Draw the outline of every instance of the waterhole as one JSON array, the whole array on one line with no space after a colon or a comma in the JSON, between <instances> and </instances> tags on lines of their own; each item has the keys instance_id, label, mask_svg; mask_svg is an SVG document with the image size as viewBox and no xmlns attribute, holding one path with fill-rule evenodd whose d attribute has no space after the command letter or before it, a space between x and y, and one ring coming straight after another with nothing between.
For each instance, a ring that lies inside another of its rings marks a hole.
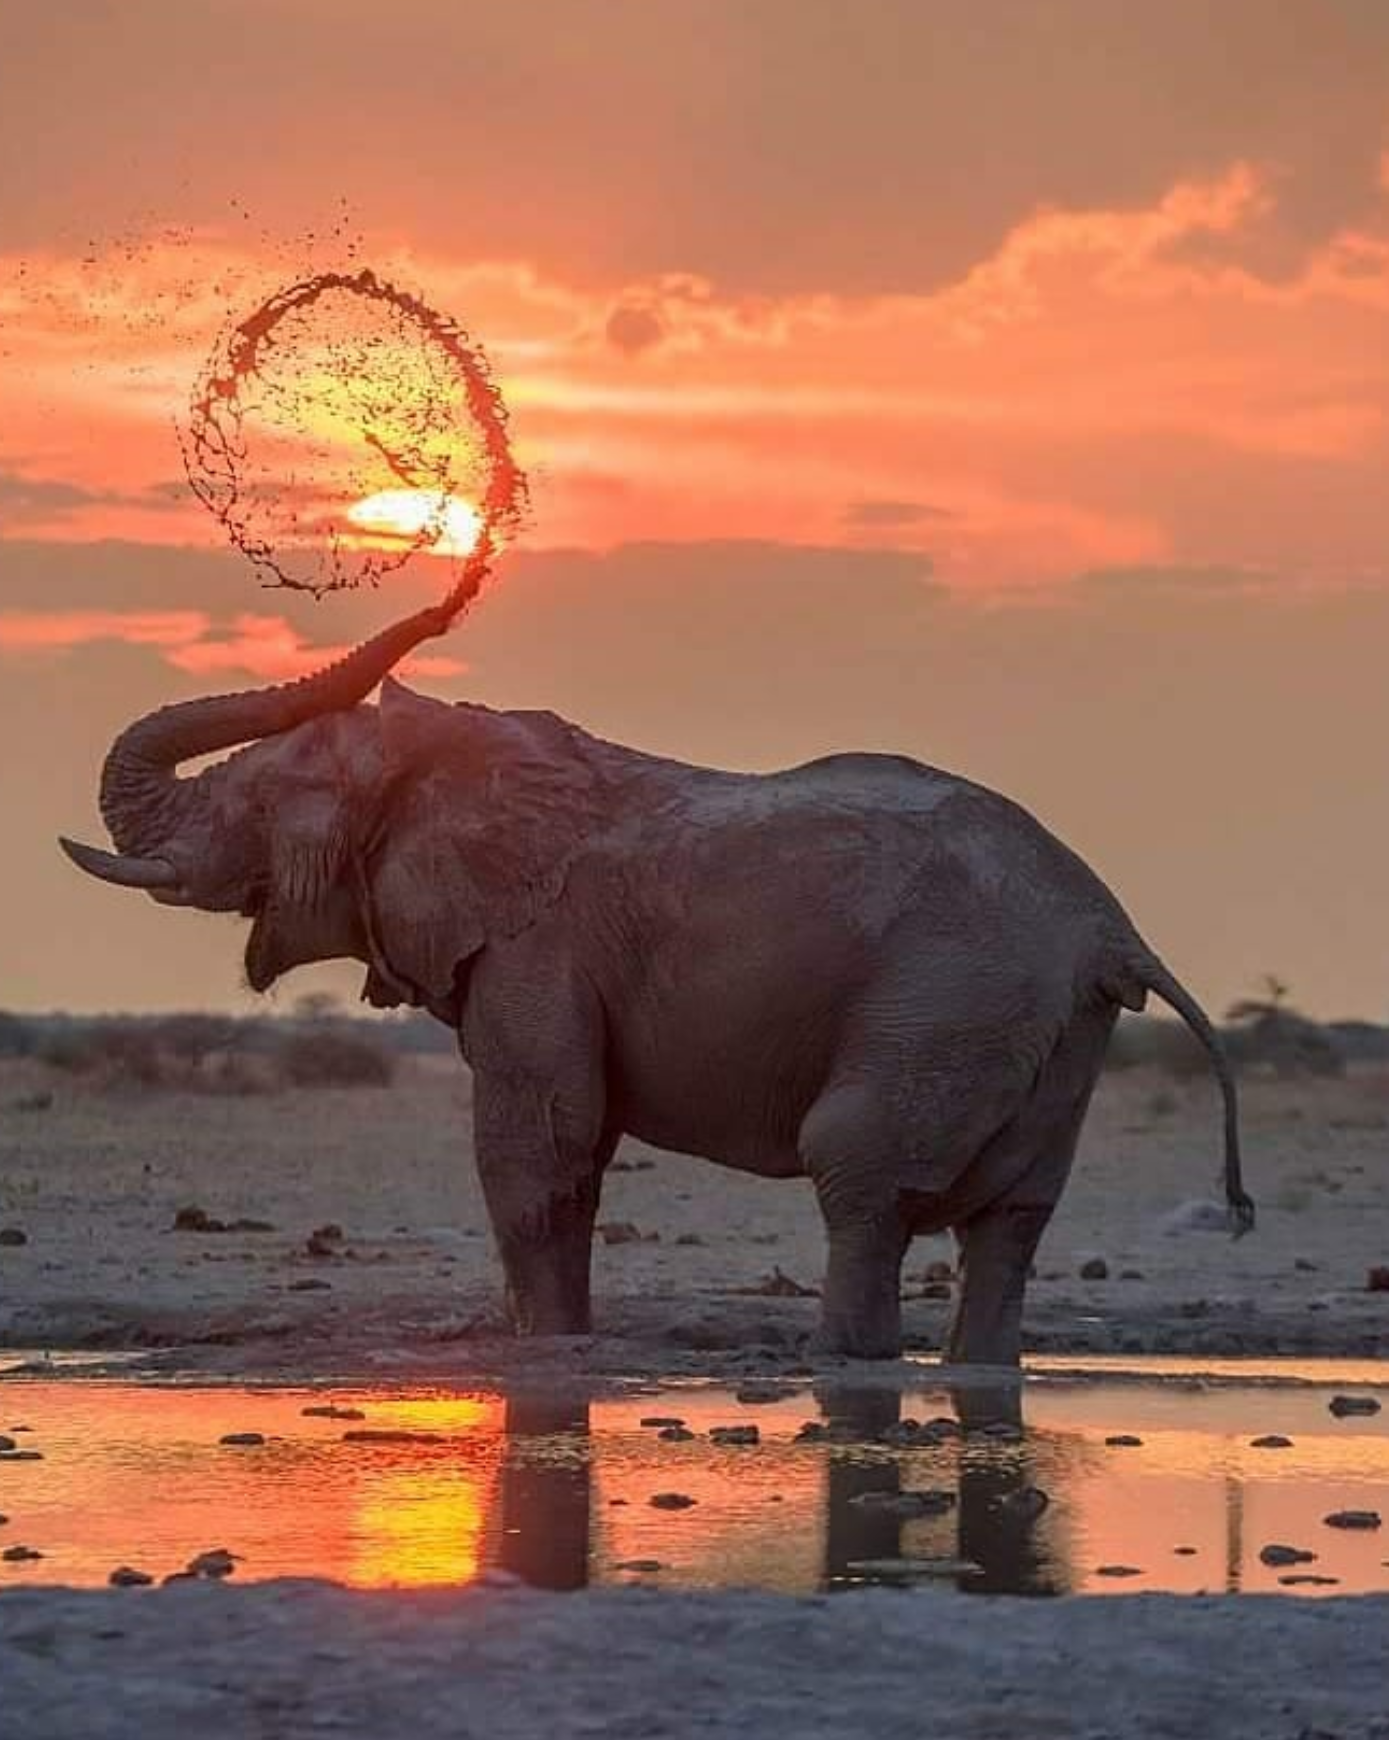
<instances>
[{"instance_id":1,"label":"waterhole","mask_svg":"<svg viewBox=\"0 0 1389 1740\"><path fill-rule=\"evenodd\" d=\"M499 1571L551 1590L636 1581L686 1588L759 1588L798 1593L917 1581L973 1593L1270 1592L1301 1596L1389 1591L1389 1535L1371 1520L1389 1512L1389 1375L1381 1365L1267 1361L1200 1366L1171 1360L1037 1364L1019 1388L947 1387L929 1370L904 1390L826 1376L731 1387L684 1384L613 1395L434 1387L254 1388L96 1379L4 1354L0 1361L0 1543L0 1589L23 1584L101 1585L122 1565L161 1581L211 1549L226 1548L237 1581L312 1575L363 1588L456 1585Z\"/></svg>"}]
</instances>

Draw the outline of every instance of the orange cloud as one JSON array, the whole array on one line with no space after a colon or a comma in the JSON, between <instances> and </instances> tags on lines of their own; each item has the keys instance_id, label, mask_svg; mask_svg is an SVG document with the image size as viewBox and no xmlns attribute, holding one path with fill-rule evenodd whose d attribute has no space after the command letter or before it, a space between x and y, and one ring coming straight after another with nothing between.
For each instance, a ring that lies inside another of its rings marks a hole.
<instances>
[{"instance_id":1,"label":"orange cloud","mask_svg":"<svg viewBox=\"0 0 1389 1740\"><path fill-rule=\"evenodd\" d=\"M1389 460L1389 390L1379 361L1389 292L1389 184L1375 207L1277 273L1260 269L1261 252L1282 223L1276 174L1239 160L1217 175L1176 181L1149 204L1037 209L952 285L911 296L730 295L697 273L669 273L579 290L518 263L459 260L381 248L379 266L461 316L488 341L521 457L535 483L531 544L604 548L628 541L740 538L817 545L891 542L927 554L942 583L993 589L1059 581L1092 568L1157 563L1295 565L1309 579L1384 567L1389 507L1379 481ZM218 543L217 529L196 504L149 491L178 472L172 427L219 317L255 303L276 281L276 256L209 233L160 239L86 262L52 259L0 277L8 350L0 365L12 466L88 492L27 507L29 536ZM184 667L212 671L236 655L291 667L309 652L256 632L190 644ZM869 526L852 520L851 503L927 500L942 514Z\"/></svg>"},{"instance_id":2,"label":"orange cloud","mask_svg":"<svg viewBox=\"0 0 1389 1740\"><path fill-rule=\"evenodd\" d=\"M303 676L344 655L349 647L312 645L281 616L241 613L226 628L218 626L206 613L196 611L134 612L90 610L0 612L0 653L19 655L72 650L99 643L121 643L158 648L168 666L200 676L281 681ZM465 663L442 654L415 654L401 665L404 673L424 677L451 677L466 671Z\"/></svg>"}]
</instances>

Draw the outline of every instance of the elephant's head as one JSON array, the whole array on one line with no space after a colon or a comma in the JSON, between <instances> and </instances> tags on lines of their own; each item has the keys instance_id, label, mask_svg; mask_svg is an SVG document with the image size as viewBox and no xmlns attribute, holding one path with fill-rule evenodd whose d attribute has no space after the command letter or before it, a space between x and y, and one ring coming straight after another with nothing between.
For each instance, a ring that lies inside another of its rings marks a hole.
<instances>
[{"instance_id":1,"label":"elephant's head","mask_svg":"<svg viewBox=\"0 0 1389 1740\"><path fill-rule=\"evenodd\" d=\"M449 626L446 614L428 609L390 627L334 665L293 684L169 705L126 728L106 756L99 799L116 851L61 841L79 868L107 882L146 891L160 903L240 913L253 921L245 955L248 981L260 991L297 964L338 957L358 958L370 966L366 995L376 1002L423 1002L441 1011L452 1004L459 967L493 934L515 932L557 891L596 784L595 771L575 749L584 736L547 714L519 715L430 701L385 680L380 710L357 706L415 645ZM180 778L180 764L243 744L237 755Z\"/></svg>"}]
</instances>

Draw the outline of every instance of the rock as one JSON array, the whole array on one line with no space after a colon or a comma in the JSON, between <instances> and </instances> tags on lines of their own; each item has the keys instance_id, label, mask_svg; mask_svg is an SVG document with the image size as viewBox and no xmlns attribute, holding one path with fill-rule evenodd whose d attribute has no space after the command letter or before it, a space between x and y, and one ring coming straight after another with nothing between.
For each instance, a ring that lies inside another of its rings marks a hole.
<instances>
[{"instance_id":1,"label":"rock","mask_svg":"<svg viewBox=\"0 0 1389 1740\"><path fill-rule=\"evenodd\" d=\"M1278 1577L1279 1585L1290 1587L1299 1586L1330 1586L1339 1584L1340 1579L1334 1576L1311 1573L1296 1573Z\"/></svg>"},{"instance_id":2,"label":"rock","mask_svg":"<svg viewBox=\"0 0 1389 1740\"><path fill-rule=\"evenodd\" d=\"M1367 1272L1366 1285L1366 1290L1372 1292L1389 1292L1389 1265L1372 1266Z\"/></svg>"},{"instance_id":3,"label":"rock","mask_svg":"<svg viewBox=\"0 0 1389 1740\"><path fill-rule=\"evenodd\" d=\"M1328 1404L1329 1411L1336 1417L1375 1415L1381 1411L1381 1403L1375 1397L1338 1394L1331 1399Z\"/></svg>"},{"instance_id":4,"label":"rock","mask_svg":"<svg viewBox=\"0 0 1389 1740\"><path fill-rule=\"evenodd\" d=\"M1131 1434L1115 1434L1106 1437L1104 1441L1107 1447L1140 1447L1143 1443L1142 1438Z\"/></svg>"},{"instance_id":5,"label":"rock","mask_svg":"<svg viewBox=\"0 0 1389 1740\"><path fill-rule=\"evenodd\" d=\"M288 1285L288 1291L303 1292L314 1290L332 1290L332 1283L320 1277L306 1277L291 1281Z\"/></svg>"},{"instance_id":6,"label":"rock","mask_svg":"<svg viewBox=\"0 0 1389 1740\"><path fill-rule=\"evenodd\" d=\"M1097 1566L1094 1575L1110 1578L1126 1578L1143 1574L1141 1568L1119 1564Z\"/></svg>"},{"instance_id":7,"label":"rock","mask_svg":"<svg viewBox=\"0 0 1389 1740\"><path fill-rule=\"evenodd\" d=\"M210 1216L206 1210L197 1205L187 1205L177 1210L173 1223L173 1230L180 1232L213 1233L222 1233L227 1230L225 1222Z\"/></svg>"},{"instance_id":8,"label":"rock","mask_svg":"<svg viewBox=\"0 0 1389 1740\"><path fill-rule=\"evenodd\" d=\"M1314 1262L1302 1257L1296 1257L1293 1266L1295 1271L1302 1272L1316 1272L1320 1266Z\"/></svg>"},{"instance_id":9,"label":"rock","mask_svg":"<svg viewBox=\"0 0 1389 1740\"><path fill-rule=\"evenodd\" d=\"M29 1562L41 1559L44 1555L38 1550L22 1545L17 1545L4 1549L0 1554L0 1560L11 1563Z\"/></svg>"},{"instance_id":10,"label":"rock","mask_svg":"<svg viewBox=\"0 0 1389 1740\"><path fill-rule=\"evenodd\" d=\"M302 1417L314 1417L338 1420L363 1420L365 1416L364 1412L357 1408L341 1406L333 1403L306 1406L301 1411Z\"/></svg>"},{"instance_id":11,"label":"rock","mask_svg":"<svg viewBox=\"0 0 1389 1740\"><path fill-rule=\"evenodd\" d=\"M796 1441L801 1442L815 1442L827 1440L830 1435L827 1427L822 1421L805 1421L799 1427L796 1434Z\"/></svg>"},{"instance_id":12,"label":"rock","mask_svg":"<svg viewBox=\"0 0 1389 1740\"><path fill-rule=\"evenodd\" d=\"M0 1451L0 1463L36 1462L44 1459L43 1453L35 1450L20 1449L5 1451Z\"/></svg>"},{"instance_id":13,"label":"rock","mask_svg":"<svg viewBox=\"0 0 1389 1740\"><path fill-rule=\"evenodd\" d=\"M310 1238L326 1243L341 1243L345 1237L344 1228L338 1223L325 1223L311 1231Z\"/></svg>"},{"instance_id":14,"label":"rock","mask_svg":"<svg viewBox=\"0 0 1389 1740\"><path fill-rule=\"evenodd\" d=\"M1198 1549L1189 1545L1179 1545L1173 1548L1173 1553L1177 1556L1193 1556L1197 1553Z\"/></svg>"},{"instance_id":15,"label":"rock","mask_svg":"<svg viewBox=\"0 0 1389 1740\"><path fill-rule=\"evenodd\" d=\"M1325 1525L1344 1530L1378 1530L1381 1526L1381 1515L1374 1510L1348 1509L1328 1514L1323 1520Z\"/></svg>"},{"instance_id":16,"label":"rock","mask_svg":"<svg viewBox=\"0 0 1389 1740\"><path fill-rule=\"evenodd\" d=\"M1078 1271L1079 1278L1086 1280L1106 1280L1109 1276L1109 1270L1107 1262L1101 1257L1093 1257L1083 1262Z\"/></svg>"},{"instance_id":17,"label":"rock","mask_svg":"<svg viewBox=\"0 0 1389 1740\"><path fill-rule=\"evenodd\" d=\"M651 1574L659 1572L665 1568L662 1562L652 1559L632 1559L617 1562L613 1565L613 1570L647 1574Z\"/></svg>"},{"instance_id":18,"label":"rock","mask_svg":"<svg viewBox=\"0 0 1389 1740\"><path fill-rule=\"evenodd\" d=\"M141 1587L153 1585L154 1579L151 1574L130 1566L122 1565L111 1571L107 1584L114 1587Z\"/></svg>"},{"instance_id":19,"label":"rock","mask_svg":"<svg viewBox=\"0 0 1389 1740\"><path fill-rule=\"evenodd\" d=\"M922 1285L917 1295L921 1300L949 1300L952 1296L952 1286L947 1282L929 1282Z\"/></svg>"},{"instance_id":20,"label":"rock","mask_svg":"<svg viewBox=\"0 0 1389 1740\"><path fill-rule=\"evenodd\" d=\"M1267 1434L1251 1440L1251 1447L1267 1449L1280 1449L1292 1447L1294 1442L1288 1437L1278 1434Z\"/></svg>"},{"instance_id":21,"label":"rock","mask_svg":"<svg viewBox=\"0 0 1389 1740\"><path fill-rule=\"evenodd\" d=\"M14 1438L0 1433L0 1453L12 1452L19 1448L18 1444Z\"/></svg>"},{"instance_id":22,"label":"rock","mask_svg":"<svg viewBox=\"0 0 1389 1740\"><path fill-rule=\"evenodd\" d=\"M1025 1436L1024 1428L1016 1422L1005 1420L992 1420L970 1429L978 1435L1000 1442L1014 1443L1022 1441Z\"/></svg>"},{"instance_id":23,"label":"rock","mask_svg":"<svg viewBox=\"0 0 1389 1740\"><path fill-rule=\"evenodd\" d=\"M16 1226L7 1226L0 1229L0 1247L21 1247L28 1244L28 1235L24 1230Z\"/></svg>"},{"instance_id":24,"label":"rock","mask_svg":"<svg viewBox=\"0 0 1389 1740\"><path fill-rule=\"evenodd\" d=\"M5 1526L9 1521L9 1517L4 1514L0 1514L0 1526Z\"/></svg>"},{"instance_id":25,"label":"rock","mask_svg":"<svg viewBox=\"0 0 1389 1740\"><path fill-rule=\"evenodd\" d=\"M231 1447L256 1447L264 1445L266 1441L264 1434L253 1431L226 1433L218 1440L221 1445Z\"/></svg>"},{"instance_id":26,"label":"rock","mask_svg":"<svg viewBox=\"0 0 1389 1740\"><path fill-rule=\"evenodd\" d=\"M692 1441L697 1436L693 1431L683 1426L669 1426L661 1429L657 1434L659 1440L671 1442L679 1442Z\"/></svg>"},{"instance_id":27,"label":"rock","mask_svg":"<svg viewBox=\"0 0 1389 1740\"><path fill-rule=\"evenodd\" d=\"M236 1556L224 1547L203 1551L189 1561L185 1569L187 1576L218 1580L231 1575L235 1568Z\"/></svg>"},{"instance_id":28,"label":"rock","mask_svg":"<svg viewBox=\"0 0 1389 1740\"><path fill-rule=\"evenodd\" d=\"M711 1428L709 1435L711 1442L716 1445L757 1445L760 1440L760 1432L758 1427L752 1424L721 1426Z\"/></svg>"},{"instance_id":29,"label":"rock","mask_svg":"<svg viewBox=\"0 0 1389 1740\"><path fill-rule=\"evenodd\" d=\"M1318 1557L1315 1552L1280 1543L1270 1543L1261 1548L1259 1555L1261 1563L1270 1566L1283 1566L1313 1562Z\"/></svg>"},{"instance_id":30,"label":"rock","mask_svg":"<svg viewBox=\"0 0 1389 1740\"><path fill-rule=\"evenodd\" d=\"M758 1405L774 1403L782 1399L784 1392L781 1386L774 1383L752 1381L741 1385L735 1390L735 1400L745 1405Z\"/></svg>"},{"instance_id":31,"label":"rock","mask_svg":"<svg viewBox=\"0 0 1389 1740\"><path fill-rule=\"evenodd\" d=\"M657 1415L642 1417L639 1422L641 1427L661 1429L682 1428L685 1423L683 1417Z\"/></svg>"},{"instance_id":32,"label":"rock","mask_svg":"<svg viewBox=\"0 0 1389 1740\"><path fill-rule=\"evenodd\" d=\"M1026 1486L1003 1496L998 1503L998 1509L1006 1515L1028 1520L1038 1517L1050 1504L1050 1497L1044 1490L1034 1486Z\"/></svg>"},{"instance_id":33,"label":"rock","mask_svg":"<svg viewBox=\"0 0 1389 1740\"><path fill-rule=\"evenodd\" d=\"M739 1295L777 1297L819 1297L819 1289L803 1286L787 1275L778 1267L774 1266L772 1272L757 1282L747 1286L731 1289Z\"/></svg>"},{"instance_id":34,"label":"rock","mask_svg":"<svg viewBox=\"0 0 1389 1740\"><path fill-rule=\"evenodd\" d=\"M675 1245L681 1247L697 1247L702 1246L706 1243L698 1233L687 1232L677 1236L674 1241Z\"/></svg>"},{"instance_id":35,"label":"rock","mask_svg":"<svg viewBox=\"0 0 1389 1740\"><path fill-rule=\"evenodd\" d=\"M653 1495L648 1501L652 1507L663 1510L676 1511L693 1507L698 1502L690 1496L674 1492L663 1492Z\"/></svg>"},{"instance_id":36,"label":"rock","mask_svg":"<svg viewBox=\"0 0 1389 1740\"><path fill-rule=\"evenodd\" d=\"M943 1515L956 1507L957 1497L953 1491L942 1489L914 1489L899 1491L873 1491L862 1493L850 1499L850 1504L858 1508L906 1519Z\"/></svg>"},{"instance_id":37,"label":"rock","mask_svg":"<svg viewBox=\"0 0 1389 1740\"><path fill-rule=\"evenodd\" d=\"M305 1240L304 1253L310 1257L319 1260L339 1258L345 1254L339 1247L337 1240L324 1238L320 1232L314 1232Z\"/></svg>"},{"instance_id":38,"label":"rock","mask_svg":"<svg viewBox=\"0 0 1389 1740\"><path fill-rule=\"evenodd\" d=\"M921 1274L921 1280L925 1283L951 1282L955 1277L955 1270L949 1261L937 1259L927 1264Z\"/></svg>"},{"instance_id":39,"label":"rock","mask_svg":"<svg viewBox=\"0 0 1389 1740\"><path fill-rule=\"evenodd\" d=\"M200 1580L198 1573L187 1570L167 1574L161 1580L161 1587L186 1582L196 1582Z\"/></svg>"},{"instance_id":40,"label":"rock","mask_svg":"<svg viewBox=\"0 0 1389 1740\"><path fill-rule=\"evenodd\" d=\"M611 1221L598 1224L597 1230L605 1245L613 1246L643 1241L643 1235L634 1223L627 1221Z\"/></svg>"}]
</instances>

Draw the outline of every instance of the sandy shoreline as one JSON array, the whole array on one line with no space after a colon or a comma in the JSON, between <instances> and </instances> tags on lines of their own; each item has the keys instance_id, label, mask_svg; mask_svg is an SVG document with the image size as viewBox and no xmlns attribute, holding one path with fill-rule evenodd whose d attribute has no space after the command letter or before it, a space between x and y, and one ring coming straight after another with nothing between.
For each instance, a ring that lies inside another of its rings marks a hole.
<instances>
[{"instance_id":1,"label":"sandy shoreline","mask_svg":"<svg viewBox=\"0 0 1389 1740\"><path fill-rule=\"evenodd\" d=\"M151 1591L0 1593L0 1668L6 1740L102 1740L102 1736L297 1735L534 1736L813 1736L1050 1735L1295 1740L1382 1740L1389 1730L1389 1597L1304 1603L1273 1598L1126 1597L1029 1601L874 1591L830 1598L598 1591L561 1597L497 1586L442 1593L361 1595L313 1582L241 1588L198 1585Z\"/></svg>"},{"instance_id":2,"label":"sandy shoreline","mask_svg":"<svg viewBox=\"0 0 1389 1740\"><path fill-rule=\"evenodd\" d=\"M601 1219L634 1227L640 1238L596 1246L596 1336L575 1342L515 1343L501 1327L499 1276L468 1148L468 1077L452 1064L418 1063L391 1089L299 1090L248 1096L102 1092L24 1064L0 1071L0 1225L23 1233L23 1245L0 1245L0 1347L165 1349L193 1369L302 1376L364 1374L384 1366L474 1373L691 1374L803 1368L818 1301L756 1292L779 1273L812 1290L823 1274L823 1234L806 1184L764 1181L628 1142L608 1182ZM1378 1355L1389 1330L1389 1293L1367 1290L1369 1269L1389 1261L1389 1084L1377 1074L1311 1083L1252 1079L1244 1087L1248 1181L1261 1206L1258 1231L1239 1243L1203 1224L1199 1203L1212 1201L1219 1149L1214 1090L1137 1071L1107 1076L1096 1098L1071 1188L1040 1252L1026 1317L1026 1345L1033 1352ZM950 1261L948 1240L917 1241L905 1265L907 1347L928 1355L940 1347L951 1306L950 1283L927 1279L928 1265ZM192 1205L219 1220L268 1222L270 1231L175 1232L175 1214ZM331 1222L344 1234L309 1252L308 1235ZM1083 1264L1102 1256L1107 1278L1082 1279Z\"/></svg>"}]
</instances>

